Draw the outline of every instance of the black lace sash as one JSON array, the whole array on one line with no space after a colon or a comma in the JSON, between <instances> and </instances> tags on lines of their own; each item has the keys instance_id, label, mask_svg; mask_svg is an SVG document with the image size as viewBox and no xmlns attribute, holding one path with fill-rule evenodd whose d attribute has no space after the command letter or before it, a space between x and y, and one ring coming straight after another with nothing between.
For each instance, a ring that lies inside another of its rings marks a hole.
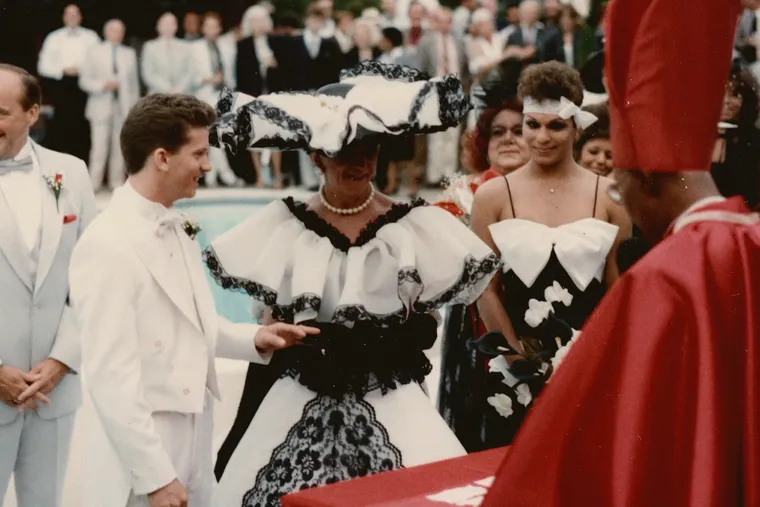
<instances>
[{"instance_id":1,"label":"black lace sash","mask_svg":"<svg viewBox=\"0 0 760 507\"><path fill-rule=\"evenodd\" d=\"M358 397L378 388L385 394L398 384L421 383L432 370L432 366L423 351L432 347L437 336L437 321L430 315L414 314L402 324L382 328L367 322L358 322L351 328L339 324L309 321L302 324L320 328L320 334L308 337L303 344L277 352L273 358L270 367L277 368L285 375L295 378L303 385L319 394L339 397L351 391Z\"/></svg>"}]
</instances>

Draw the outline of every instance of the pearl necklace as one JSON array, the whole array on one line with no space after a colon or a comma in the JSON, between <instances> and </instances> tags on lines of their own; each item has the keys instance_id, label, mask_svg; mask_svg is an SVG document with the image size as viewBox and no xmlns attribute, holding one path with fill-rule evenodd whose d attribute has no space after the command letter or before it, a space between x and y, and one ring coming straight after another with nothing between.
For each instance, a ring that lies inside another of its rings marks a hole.
<instances>
[{"instance_id":1,"label":"pearl necklace","mask_svg":"<svg viewBox=\"0 0 760 507\"><path fill-rule=\"evenodd\" d=\"M323 206L333 213L344 215L350 215L359 213L368 207L375 195L375 187L370 183L370 193L366 201L357 207L344 209L332 206L327 200L324 194L324 185L321 186L319 190L319 197Z\"/></svg>"}]
</instances>

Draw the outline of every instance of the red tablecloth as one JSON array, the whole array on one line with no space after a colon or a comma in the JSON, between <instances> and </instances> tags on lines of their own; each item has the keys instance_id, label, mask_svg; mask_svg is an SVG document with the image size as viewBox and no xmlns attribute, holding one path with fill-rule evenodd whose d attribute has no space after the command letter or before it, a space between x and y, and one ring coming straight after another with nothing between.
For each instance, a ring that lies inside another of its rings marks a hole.
<instances>
[{"instance_id":1,"label":"red tablecloth","mask_svg":"<svg viewBox=\"0 0 760 507\"><path fill-rule=\"evenodd\" d=\"M446 504L429 500L425 497L453 488L465 487L494 475L505 455L507 448L501 448L452 459L374 475L367 477L291 494L283 497L281 501L283 507L440 507Z\"/></svg>"}]
</instances>

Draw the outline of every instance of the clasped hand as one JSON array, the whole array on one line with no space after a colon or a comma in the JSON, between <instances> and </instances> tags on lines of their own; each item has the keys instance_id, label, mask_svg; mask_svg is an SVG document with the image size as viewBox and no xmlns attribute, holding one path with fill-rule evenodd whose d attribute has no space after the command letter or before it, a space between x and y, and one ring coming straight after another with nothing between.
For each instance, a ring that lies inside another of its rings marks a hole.
<instances>
[{"instance_id":1,"label":"clasped hand","mask_svg":"<svg viewBox=\"0 0 760 507\"><path fill-rule=\"evenodd\" d=\"M53 390L68 371L68 367L54 359L46 359L38 364L28 372L6 365L0 366L0 401L15 408L20 412L26 409L37 409L40 403L50 403L49 397L45 396Z\"/></svg>"}]
</instances>

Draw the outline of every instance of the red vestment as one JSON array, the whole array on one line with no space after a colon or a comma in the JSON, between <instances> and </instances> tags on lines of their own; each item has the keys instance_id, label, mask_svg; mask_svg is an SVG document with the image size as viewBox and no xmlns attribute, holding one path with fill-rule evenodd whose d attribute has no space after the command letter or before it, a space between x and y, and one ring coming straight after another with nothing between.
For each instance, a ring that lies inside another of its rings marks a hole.
<instances>
[{"instance_id":1,"label":"red vestment","mask_svg":"<svg viewBox=\"0 0 760 507\"><path fill-rule=\"evenodd\" d=\"M710 220L691 223L669 235L618 281L586 324L576 344L540 396L512 446L482 507L656 507L715 507L760 506L760 225L745 225L720 221L720 212ZM740 197L699 208L699 211L730 211L733 218L750 218Z\"/></svg>"}]
</instances>

